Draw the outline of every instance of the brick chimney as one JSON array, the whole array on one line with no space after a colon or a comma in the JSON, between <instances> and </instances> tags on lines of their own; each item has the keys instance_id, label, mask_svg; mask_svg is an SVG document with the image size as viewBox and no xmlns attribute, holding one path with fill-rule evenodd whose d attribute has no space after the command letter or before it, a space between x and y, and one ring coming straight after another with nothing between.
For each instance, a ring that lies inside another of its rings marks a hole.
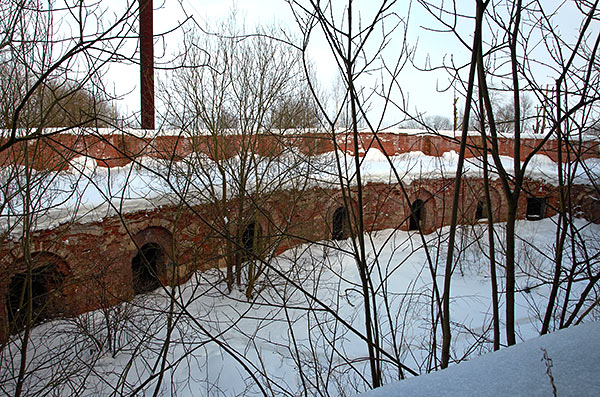
<instances>
[{"instance_id":1,"label":"brick chimney","mask_svg":"<svg viewBox=\"0 0 600 397\"><path fill-rule=\"evenodd\" d=\"M155 129L155 123L154 83L153 28L153 0L139 0L140 20L140 71L141 93L141 129Z\"/></svg>"}]
</instances>

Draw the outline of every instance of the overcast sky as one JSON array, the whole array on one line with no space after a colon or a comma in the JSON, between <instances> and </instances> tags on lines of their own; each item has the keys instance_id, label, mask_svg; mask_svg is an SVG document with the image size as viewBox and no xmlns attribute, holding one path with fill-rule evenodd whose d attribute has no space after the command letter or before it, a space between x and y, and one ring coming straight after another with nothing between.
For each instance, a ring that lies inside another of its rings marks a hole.
<instances>
[{"instance_id":1,"label":"overcast sky","mask_svg":"<svg viewBox=\"0 0 600 397\"><path fill-rule=\"evenodd\" d=\"M171 30L186 18L186 14L194 18L196 22L204 26L214 26L229 16L235 6L241 21L246 24L247 31L251 31L257 26L280 26L293 34L298 35L298 28L288 4L283 0L184 0L154 0L155 13L154 24L154 33L159 34ZM400 76L401 84L409 104L409 110L414 112L416 108L433 115L452 116L452 93L437 93L435 88L448 86L446 73L420 73L407 66ZM120 110L128 115L139 110L139 90L138 65L114 65L106 76L108 85L120 93L127 93L119 103ZM326 43L316 35L309 48L309 55L314 64L321 87L325 90L332 90L336 83L338 71ZM420 23L418 19L423 17L424 13L416 13L414 9L408 35L412 46L419 42L415 59L423 65L428 54L432 56L432 63L441 62L442 54L438 48L428 49L435 41L430 40L432 35L419 28ZM179 47L182 35L178 32L173 32L158 41L154 51L158 64L167 60ZM403 34L399 29L386 53L389 62L396 57L394 45L401 42ZM355 2L360 6L361 15L365 21L372 12L372 2L368 1ZM382 84L380 79L374 74L362 81L369 87ZM396 8L403 14L406 9ZM164 47L167 54L162 54ZM404 2L399 2L402 8Z\"/></svg>"},{"instance_id":2,"label":"overcast sky","mask_svg":"<svg viewBox=\"0 0 600 397\"><path fill-rule=\"evenodd\" d=\"M247 31L253 31L255 26L280 26L287 31L297 35L298 27L286 0L154 0L155 13L154 32L158 34L171 30L188 16L193 17L197 24L210 27L227 18L235 7ZM469 58L469 53L452 35L431 32L427 28L441 26L425 11L413 1L408 25L407 38L408 44L415 47L414 60L416 64L424 66L427 59L430 66L438 66L452 59L456 64L466 63ZM451 89L444 93L438 91L448 87L449 76L445 71L431 72L419 72L408 64L399 75L400 85L408 102L407 110L412 113L416 111L452 118L454 91ZM321 87L326 90L332 89L335 84L338 71L326 43L316 35L309 47L309 55L314 63ZM118 66L108 74L120 92L130 92L121 103L121 109L129 113L137 111L139 107L139 82L137 66L133 65L126 68ZM158 64L169 59L169 55L177 50L181 41L181 34L174 31L158 41L154 56L161 57L163 48L167 49L164 57L157 59ZM398 48L404 36L403 29L399 27L383 55L388 65L398 57ZM363 21L368 20L378 2L366 0L354 2L355 12L359 12ZM458 27L464 31L463 39L470 44L474 21L466 20ZM382 80L374 73L361 81L367 87L381 86ZM408 13L408 1L399 1L394 10L400 18L405 18ZM473 1L459 1L460 6L472 15ZM566 19L564 25L564 29L568 34L576 29L577 25ZM340 6L340 10L335 17L340 19L342 8L347 2L338 1L333 3ZM394 122L402 116L391 113L388 122ZM543 4L556 2L558 0L545 0ZM395 100L400 102L400 95L397 91ZM376 36L374 43L379 41Z\"/></svg>"}]
</instances>

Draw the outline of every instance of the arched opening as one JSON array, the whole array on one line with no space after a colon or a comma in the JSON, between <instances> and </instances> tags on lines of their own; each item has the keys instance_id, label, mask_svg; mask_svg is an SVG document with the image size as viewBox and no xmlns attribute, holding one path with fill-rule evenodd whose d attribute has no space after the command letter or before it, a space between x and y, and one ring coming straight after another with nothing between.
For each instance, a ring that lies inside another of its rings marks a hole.
<instances>
[{"instance_id":1,"label":"arched opening","mask_svg":"<svg viewBox=\"0 0 600 397\"><path fill-rule=\"evenodd\" d=\"M241 238L241 243L243 250L242 257L242 261L246 261L252 259L254 255L258 253L259 249L258 244L259 238L261 234L261 230L260 225L253 221L252 220L245 228L242 233Z\"/></svg>"},{"instance_id":2,"label":"arched opening","mask_svg":"<svg viewBox=\"0 0 600 397\"><path fill-rule=\"evenodd\" d=\"M43 312L48 291L45 274L37 271L35 268L29 280L27 273L19 273L14 275L10 280L6 301L8 320L12 330L17 331L25 327L27 323L27 314L29 306L29 300L31 297L31 314L32 324L40 322L46 317Z\"/></svg>"},{"instance_id":3,"label":"arched opening","mask_svg":"<svg viewBox=\"0 0 600 397\"><path fill-rule=\"evenodd\" d=\"M527 199L526 218L529 220L539 220L545 217L546 207L547 198L533 197L528 197Z\"/></svg>"},{"instance_id":4,"label":"arched opening","mask_svg":"<svg viewBox=\"0 0 600 397\"><path fill-rule=\"evenodd\" d=\"M351 234L350 229L348 212L346 207L338 207L334 212L332 220L332 240L343 240L349 238Z\"/></svg>"},{"instance_id":5,"label":"arched opening","mask_svg":"<svg viewBox=\"0 0 600 397\"><path fill-rule=\"evenodd\" d=\"M422 225L424 218L425 213L424 206L424 200L418 199L411 204L410 208L411 212L409 222L409 230L418 230L420 225Z\"/></svg>"},{"instance_id":6,"label":"arched opening","mask_svg":"<svg viewBox=\"0 0 600 397\"><path fill-rule=\"evenodd\" d=\"M488 218L488 208L486 202L479 200L481 201L478 201L476 210L475 219L478 220L486 218Z\"/></svg>"},{"instance_id":7,"label":"arched opening","mask_svg":"<svg viewBox=\"0 0 600 397\"><path fill-rule=\"evenodd\" d=\"M255 243L255 238L256 226L255 222L251 222L251 223L247 225L242 234L242 245L246 251L253 251Z\"/></svg>"},{"instance_id":8,"label":"arched opening","mask_svg":"<svg viewBox=\"0 0 600 397\"><path fill-rule=\"evenodd\" d=\"M267 240L263 239L261 224L253 220L244 227L241 233L239 242L240 250L236 256L236 281L238 286L242 286L242 275L245 275L244 286L246 292L246 296L250 301L259 279L265 269L264 263L265 257L265 247Z\"/></svg>"},{"instance_id":9,"label":"arched opening","mask_svg":"<svg viewBox=\"0 0 600 397\"><path fill-rule=\"evenodd\" d=\"M132 261L132 271L133 287L136 294L145 293L160 287L161 284L158 276L158 272L161 267L165 265L165 255L164 251L160 245L156 243L147 243L140 247L137 254Z\"/></svg>"},{"instance_id":10,"label":"arched opening","mask_svg":"<svg viewBox=\"0 0 600 397\"><path fill-rule=\"evenodd\" d=\"M38 324L60 313L61 302L53 302L56 291L63 285L64 277L58 270L58 266L65 263L53 254L41 252L32 255L31 272L24 271L14 274L10 279L5 300L6 312L10 333L15 333L23 329L28 323L28 316L30 319L30 325ZM22 258L15 266L21 267L24 263Z\"/></svg>"}]
</instances>

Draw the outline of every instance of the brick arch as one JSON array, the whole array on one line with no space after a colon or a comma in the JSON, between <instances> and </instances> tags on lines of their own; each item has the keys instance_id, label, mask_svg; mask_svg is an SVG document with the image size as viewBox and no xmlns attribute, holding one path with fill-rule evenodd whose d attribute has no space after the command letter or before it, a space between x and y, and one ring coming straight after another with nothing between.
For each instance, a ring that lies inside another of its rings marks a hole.
<instances>
[{"instance_id":1,"label":"brick arch","mask_svg":"<svg viewBox=\"0 0 600 397\"><path fill-rule=\"evenodd\" d=\"M483 181L479 180L469 180L465 183L463 193L460 217L462 218L462 223L468 224L479 221L483 219L487 219L487 207L485 193L485 187ZM502 196L496 187L489 186L490 199L491 203L491 209L494 222L504 221L506 218L506 211L502 204Z\"/></svg>"},{"instance_id":2,"label":"brick arch","mask_svg":"<svg viewBox=\"0 0 600 397\"><path fill-rule=\"evenodd\" d=\"M161 226L149 226L137 232L133 236L133 241L136 246L139 247L145 244L154 242L160 245L168 256L173 260L176 253L174 241L172 232Z\"/></svg>"},{"instance_id":3,"label":"brick arch","mask_svg":"<svg viewBox=\"0 0 600 397\"><path fill-rule=\"evenodd\" d=\"M259 208L251 215L247 217L246 225L249 222L255 222L260 228L263 238L271 239L273 233L276 233L275 229L275 225L280 225L284 219L278 206L278 204L267 201L266 202L258 204Z\"/></svg>"},{"instance_id":4,"label":"brick arch","mask_svg":"<svg viewBox=\"0 0 600 397\"><path fill-rule=\"evenodd\" d=\"M579 195L575 201L575 206L574 210L575 214L595 223L600 223L600 196L597 192L591 191L593 192L587 191Z\"/></svg>"},{"instance_id":5,"label":"brick arch","mask_svg":"<svg viewBox=\"0 0 600 397\"><path fill-rule=\"evenodd\" d=\"M354 199L347 199L349 205L346 207L343 195L341 192L337 192L327 200L324 210L325 234L322 238L329 240L333 238L334 219L336 216L336 212L341 208L346 208L350 216L352 223L352 215L357 213L359 207L357 203ZM349 225L345 225L347 228L347 233L343 233L340 239L345 239L353 235L355 230L350 223Z\"/></svg>"},{"instance_id":6,"label":"brick arch","mask_svg":"<svg viewBox=\"0 0 600 397\"><path fill-rule=\"evenodd\" d=\"M69 281L72 276L70 267L63 258L49 251L39 251L31 254L31 278L29 282L28 265L24 257L19 258L13 262L13 272L5 281L4 290L1 299L6 328L9 333L19 332L25 325L26 318L23 309L28 303L29 289L31 285L32 303L32 324L38 324L46 320L69 314L67 300L71 294Z\"/></svg>"},{"instance_id":7,"label":"brick arch","mask_svg":"<svg viewBox=\"0 0 600 397\"><path fill-rule=\"evenodd\" d=\"M66 277L71 275L71 270L65 259L59 255L49 251L37 251L31 254L33 268L34 268L48 264L56 266L57 271L62 275ZM24 257L22 256L15 260L13 263L14 268L17 272L26 271L27 265Z\"/></svg>"},{"instance_id":8,"label":"brick arch","mask_svg":"<svg viewBox=\"0 0 600 397\"><path fill-rule=\"evenodd\" d=\"M422 188L419 189L409 194L410 203L404 207L404 215L405 217L404 230L409 230L410 227L412 208L415 203L420 202L422 203L421 211L420 213L421 221L420 225L421 229L424 233L428 233L440 226L437 203L433 195L428 191Z\"/></svg>"},{"instance_id":9,"label":"brick arch","mask_svg":"<svg viewBox=\"0 0 600 397\"><path fill-rule=\"evenodd\" d=\"M266 253L274 242L279 236L277 235L278 231L276 225L281 225L281 219L285 219L281 213L281 211L276 204L269 202L258 204L260 206L245 214L245 215L238 225L239 226L238 235L241 239L247 228L253 223L258 234L257 234L259 251L262 253ZM244 246L243 241L241 242L242 247Z\"/></svg>"},{"instance_id":10,"label":"brick arch","mask_svg":"<svg viewBox=\"0 0 600 397\"><path fill-rule=\"evenodd\" d=\"M160 226L151 226L137 232L133 237L134 248L130 253L128 262L131 276L131 285L135 293L147 292L162 285L170 284L171 277L175 276L172 271L176 260L177 254L172 232Z\"/></svg>"},{"instance_id":11,"label":"brick arch","mask_svg":"<svg viewBox=\"0 0 600 397\"><path fill-rule=\"evenodd\" d=\"M503 203L502 194L495 187L489 186L490 199L492 207L491 207L494 222L500 222L506 220L506 207L501 204ZM485 198L483 195L482 199L485 200Z\"/></svg>"}]
</instances>

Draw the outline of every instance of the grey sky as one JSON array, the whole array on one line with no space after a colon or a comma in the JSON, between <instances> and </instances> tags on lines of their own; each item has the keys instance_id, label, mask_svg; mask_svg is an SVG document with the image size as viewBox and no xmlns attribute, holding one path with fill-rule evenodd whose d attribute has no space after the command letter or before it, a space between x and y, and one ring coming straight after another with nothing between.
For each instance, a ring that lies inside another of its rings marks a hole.
<instances>
[{"instance_id":1,"label":"grey sky","mask_svg":"<svg viewBox=\"0 0 600 397\"><path fill-rule=\"evenodd\" d=\"M293 34L298 35L298 29L288 5L284 0L242 0L238 1L226 0L167 0L163 2L154 0L155 13L154 32L158 34L170 30L186 17L186 13L191 16L200 24L213 26L230 15L232 9L236 6L239 15L246 25L246 30L251 31L258 25L279 25ZM413 112L417 108L430 114L438 114L448 117L452 116L452 93L441 94L436 92L436 87L447 87L447 77L445 73L428 73L418 72L407 65L399 77L405 96L409 101L409 111ZM139 84L137 65L115 65L107 75L109 86L114 86L118 92L128 92L118 106L127 113L138 111L139 106ZM309 55L315 66L320 85L325 90L332 90L336 82L338 72L327 45L322 39L316 37L310 41ZM413 7L413 14L408 32L410 45L415 45L419 39L415 60L423 65L428 54L432 56L431 62L441 62L442 54L438 48L431 48L436 42L431 35L420 28L424 14ZM156 60L159 64L169 59L169 55L178 49L181 39L180 32L173 32L158 41L155 51L155 56L160 57L166 48L165 56ZM396 42L400 43L403 35L400 28L386 51L386 62L392 62L396 57L394 46ZM370 2L357 2L364 21L369 18L374 3ZM370 88L381 84L379 76L374 73L362 80L363 84ZM399 14L405 12L398 7ZM395 120L400 115L391 117Z\"/></svg>"},{"instance_id":2,"label":"grey sky","mask_svg":"<svg viewBox=\"0 0 600 397\"><path fill-rule=\"evenodd\" d=\"M215 26L219 21L228 17L235 6L238 10L239 20L244 21L247 31L252 31L256 25L279 25L287 31L297 35L299 31L286 0L163 0L155 0L155 35L170 30L190 15L202 26ZM452 61L457 65L465 64L469 58L469 53L453 35L428 31L430 27L440 28L439 24L416 2L400 1L393 8L399 18L407 18L408 4L412 4L406 38L408 44L414 51L414 63L420 66L437 66ZM407 64L398 76L398 85L402 90L403 97L398 89L391 95L396 102L408 99L406 110L413 114L418 111L452 118L454 90L450 89L443 93L438 90L448 88L449 77L446 71L422 72ZM331 90L335 84L338 72L330 50L324 40L317 35L310 43L309 55L315 66L320 85L325 90ZM136 111L139 106L138 80L136 65L126 67L119 66L109 73L119 91L130 92L120 106L129 112ZM177 50L181 39L181 32L174 32L159 41L155 55L162 55L162 48L166 48L166 56L156 61L160 63L169 59L168 55ZM399 26L383 55L386 65L392 65L398 57L398 49L404 37L403 27ZM567 37L576 32L578 25L575 18L568 17L574 10L566 9L560 25L562 33ZM364 24L380 2L366 1L355 1L353 6L360 14ZM379 73L372 73L359 81L367 89L390 83ZM466 19L458 23L462 39L470 45L474 21ZM462 11L472 15L475 1L459 1ZM401 119L401 114L390 109L386 121L391 122ZM334 5L340 7L334 14L339 20L345 1L334 1ZM540 79L547 77L551 83L551 76L546 70L540 70ZM373 104L372 109L376 118L379 104ZM544 6L558 2L555 0L544 0ZM379 37L374 37L373 45L379 44ZM367 52L375 50L373 46L367 47Z\"/></svg>"}]
</instances>

